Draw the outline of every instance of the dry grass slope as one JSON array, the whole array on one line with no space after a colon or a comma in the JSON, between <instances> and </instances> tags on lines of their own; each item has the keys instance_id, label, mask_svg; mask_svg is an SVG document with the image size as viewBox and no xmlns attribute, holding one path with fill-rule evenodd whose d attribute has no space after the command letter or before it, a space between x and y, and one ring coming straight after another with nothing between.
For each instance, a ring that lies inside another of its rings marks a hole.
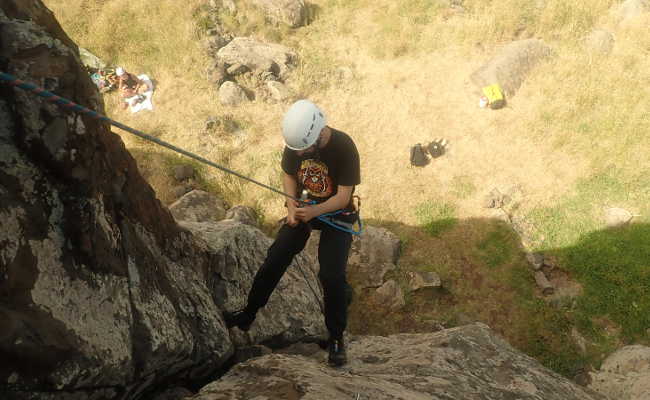
<instances>
[{"instance_id":1,"label":"dry grass slope","mask_svg":"<svg viewBox=\"0 0 650 400\"><path fill-rule=\"evenodd\" d=\"M293 30L265 24L259 15L244 6L238 15L223 15L228 26L238 32L284 43L297 51L302 60L288 83L295 92L322 105L333 126L352 134L362 155L362 184L357 190L364 198L364 215L374 223L392 228L405 241L405 251L394 277L403 283L406 271L419 269L440 272L448 290L443 294L412 294L404 311L392 314L376 309L360 311L364 300L355 306L353 331L379 333L427 329L428 318L455 324L470 318L485 321L522 349L562 373L573 376L589 363L596 364L604 352L621 343L648 343L648 334L642 328L650 312L648 264L650 259L648 224L650 220L650 161L650 96L647 88L650 77L650 12L622 24L611 10L620 5L616 0L464 1L422 0L315 0L309 3L313 21L309 26ZM270 184L279 185L280 120L287 105L257 102L238 108L222 107L204 77L208 61L201 48L203 0L149 2L140 0L45 0L73 39L105 60L157 79L156 112L132 116L117 109L115 96L105 97L110 116ZM482 197L494 187L506 189L518 185L526 196L516 212L537 226L537 247L561 258L565 274L581 281L586 293L574 304L555 306L539 298L523 258L517 235L480 205ZM478 109L478 93L469 82L469 75L509 41L532 37L544 39L554 50L556 56L533 71L514 98L500 112ZM204 177L232 203L253 205L273 220L282 216L282 201L277 196L207 169ZM162 199L171 199L167 167L171 162L147 162L152 147L124 135ZM440 137L450 141L449 153L421 170L408 166L408 146ZM601 209L618 205L640 215L630 230L605 232ZM229 116L248 134L238 141L225 134L201 135L202 122L209 116ZM606 55L586 50L583 38L594 28L608 29L617 37L613 53ZM590 343L582 352L571 338L571 328L577 325ZM623 272L630 274L629 288L605 285ZM629 313L629 292L638 297L639 313ZM592 249L633 248L634 260L613 251ZM342 66L352 68L355 77L345 80L336 70ZM600 290L606 290L609 304L598 302Z\"/></svg>"}]
</instances>

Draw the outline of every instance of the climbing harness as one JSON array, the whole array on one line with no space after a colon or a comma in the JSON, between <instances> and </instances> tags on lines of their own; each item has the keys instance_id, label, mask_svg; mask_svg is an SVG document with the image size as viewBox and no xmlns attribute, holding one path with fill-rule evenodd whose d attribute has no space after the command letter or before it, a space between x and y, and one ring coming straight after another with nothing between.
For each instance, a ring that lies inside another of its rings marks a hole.
<instances>
[{"instance_id":1,"label":"climbing harness","mask_svg":"<svg viewBox=\"0 0 650 400\"><path fill-rule=\"evenodd\" d=\"M31 83L23 81L12 75L0 71L0 81L32 93L49 101L57 104L63 108L86 115L92 118L107 122L112 125L146 140L181 154L235 176L274 192L278 194L305 204L315 204L312 202L307 202L284 192L227 168L217 164L205 158L175 146L162 140L130 127L87 108L52 93ZM316 217L321 221L339 230L356 235L359 235L364 231L359 217L359 229L355 230L341 221L333 220L333 217L344 212L343 209L332 213L327 213Z\"/></svg>"}]
</instances>

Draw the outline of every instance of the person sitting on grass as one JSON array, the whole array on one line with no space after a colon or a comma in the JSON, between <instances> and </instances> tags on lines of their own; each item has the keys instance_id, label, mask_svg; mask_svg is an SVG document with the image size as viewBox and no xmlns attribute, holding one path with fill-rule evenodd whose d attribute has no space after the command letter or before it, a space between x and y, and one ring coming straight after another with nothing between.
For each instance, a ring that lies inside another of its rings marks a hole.
<instances>
[{"instance_id":1,"label":"person sitting on grass","mask_svg":"<svg viewBox=\"0 0 650 400\"><path fill-rule=\"evenodd\" d=\"M128 102L125 100L140 94L139 90L147 90L147 85L135 75L128 72L121 67L117 67L116 70L118 88L120 95L123 100L122 104L122 108L125 109L128 107Z\"/></svg>"}]
</instances>

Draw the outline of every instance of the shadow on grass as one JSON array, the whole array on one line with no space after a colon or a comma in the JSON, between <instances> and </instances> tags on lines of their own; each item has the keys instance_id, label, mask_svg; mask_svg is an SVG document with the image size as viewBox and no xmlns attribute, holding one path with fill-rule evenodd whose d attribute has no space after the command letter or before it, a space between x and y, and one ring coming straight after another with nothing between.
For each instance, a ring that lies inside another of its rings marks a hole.
<instances>
[{"instance_id":1,"label":"shadow on grass","mask_svg":"<svg viewBox=\"0 0 650 400\"><path fill-rule=\"evenodd\" d=\"M638 224L593 232L584 236L573 246L545 251L544 255L555 261L555 267L544 267L544 271L558 288L553 296L544 296L536 285L533 272L526 258L517 233L505 222L494 219L476 218L457 220L454 224L427 222L445 228L432 235L427 225L411 226L389 221L367 220L366 226L383 227L398 235L402 243L402 252L396 270L389 272L384 279L394 279L405 292L406 306L396 311L389 310L372 296L375 289L358 287L359 278L353 270L349 271L350 280L359 294L351 309L349 327L350 333L383 335L401 332L427 332L477 321L485 323L515 347L538 360L548 367L570 378L578 378L587 370L598 367L603 358L620 346L635 343L650 345L650 224ZM409 292L408 273L414 271L434 271L442 278L443 290L428 289ZM580 290L565 290L568 286Z\"/></svg>"}]
</instances>

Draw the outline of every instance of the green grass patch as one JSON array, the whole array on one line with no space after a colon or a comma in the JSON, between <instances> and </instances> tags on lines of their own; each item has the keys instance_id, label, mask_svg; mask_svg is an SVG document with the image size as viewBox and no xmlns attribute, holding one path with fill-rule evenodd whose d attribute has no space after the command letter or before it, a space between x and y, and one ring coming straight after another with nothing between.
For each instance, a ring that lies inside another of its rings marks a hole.
<instances>
[{"instance_id":1,"label":"green grass patch","mask_svg":"<svg viewBox=\"0 0 650 400\"><path fill-rule=\"evenodd\" d=\"M538 360L548 368L570 378L576 375L591 359L590 355L581 353L571 336L573 321L570 313L552 306L535 295L535 283L532 275L526 265L511 269L508 278L508 286L516 292L515 299L518 308L515 312L522 316L521 318L513 318L513 324L509 328L511 337L511 343L520 350Z\"/></svg>"},{"instance_id":2,"label":"green grass patch","mask_svg":"<svg viewBox=\"0 0 650 400\"><path fill-rule=\"evenodd\" d=\"M576 278L584 286L584 295L579 299L577 311L582 314L581 327L584 331L598 332L598 327L593 322L605 317L620 327L622 340L626 343L647 342L649 338L647 329L650 325L650 254L650 224L633 224L626 227L598 231L588 234L574 246L563 249L558 252L568 269L574 273Z\"/></svg>"},{"instance_id":3,"label":"green grass patch","mask_svg":"<svg viewBox=\"0 0 650 400\"><path fill-rule=\"evenodd\" d=\"M477 254L480 260L486 265L491 268L494 268L502 266L508 263L512 258L516 250L513 232L504 226L502 225L497 225L496 229L489 232L482 241L478 242L476 249Z\"/></svg>"},{"instance_id":4,"label":"green grass patch","mask_svg":"<svg viewBox=\"0 0 650 400\"><path fill-rule=\"evenodd\" d=\"M439 236L443 233L453 228L457 222L457 218L455 217L456 207L452 204L446 203L438 204L431 201L426 201L416 207L415 214L419 224L424 230L428 234L435 237Z\"/></svg>"}]
</instances>

